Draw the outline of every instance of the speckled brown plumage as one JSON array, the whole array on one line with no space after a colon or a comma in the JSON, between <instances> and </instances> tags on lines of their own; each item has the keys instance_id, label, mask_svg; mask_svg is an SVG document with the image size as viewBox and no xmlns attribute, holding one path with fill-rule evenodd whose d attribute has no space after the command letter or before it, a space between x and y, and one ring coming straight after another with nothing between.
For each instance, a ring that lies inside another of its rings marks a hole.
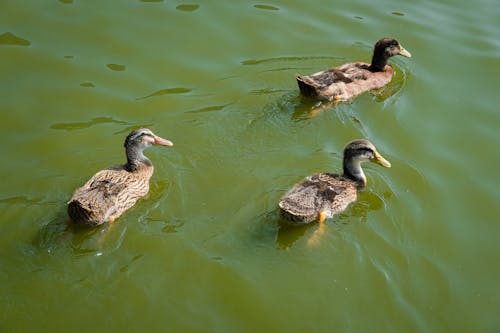
<instances>
[{"instance_id":1,"label":"speckled brown plumage","mask_svg":"<svg viewBox=\"0 0 500 333\"><path fill-rule=\"evenodd\" d=\"M330 69L322 71L309 75L296 75L297 82L302 95L315 99L335 101L347 100L364 92L382 87L388 84L392 79L394 72L393 68L387 64L387 60L391 57L398 54L403 56L410 57L410 53L403 48L394 38L385 38L378 41L375 45L371 64L360 62L349 63Z\"/></svg>"},{"instance_id":2,"label":"speckled brown plumage","mask_svg":"<svg viewBox=\"0 0 500 333\"><path fill-rule=\"evenodd\" d=\"M322 173L307 177L305 181L294 186L284 197L279 203L280 211L282 217L292 223L308 223L317 219L319 212L324 211L328 217L330 217L346 209L349 204L357 199L357 187L355 182L336 174L325 173Z\"/></svg>"},{"instance_id":3,"label":"speckled brown plumage","mask_svg":"<svg viewBox=\"0 0 500 333\"><path fill-rule=\"evenodd\" d=\"M72 197L68 202L68 215L77 223L88 225L98 225L107 222L112 222L124 212L135 204L137 200L146 195L149 190L149 181L154 171L153 164L142 154L142 150L152 145L172 146L171 142L154 135L149 129L140 129L131 132L127 137L125 144L127 156L127 163L120 166L110 167L97 173L81 187L77 189Z\"/></svg>"},{"instance_id":4,"label":"speckled brown plumage","mask_svg":"<svg viewBox=\"0 0 500 333\"><path fill-rule=\"evenodd\" d=\"M144 165L134 172L127 171L123 166L113 167L100 171L95 175L84 185L75 191L74 195L68 203L68 212L71 218L76 222L91 225L97 225L117 218L125 211L134 205L136 201L147 194L149 190L149 182L154 170L153 166Z\"/></svg>"},{"instance_id":5,"label":"speckled brown plumage","mask_svg":"<svg viewBox=\"0 0 500 333\"><path fill-rule=\"evenodd\" d=\"M284 219L293 224L305 224L321 218L329 218L346 209L348 205L357 200L357 189L366 185L366 178L361 167L361 162L370 161L379 164L385 167L390 167L390 163L383 158L377 151L373 144L367 140L354 140L346 145L344 149L343 166L344 171L342 175L327 173L321 173L310 176L287 192L279 202L280 214Z\"/></svg>"}]
</instances>

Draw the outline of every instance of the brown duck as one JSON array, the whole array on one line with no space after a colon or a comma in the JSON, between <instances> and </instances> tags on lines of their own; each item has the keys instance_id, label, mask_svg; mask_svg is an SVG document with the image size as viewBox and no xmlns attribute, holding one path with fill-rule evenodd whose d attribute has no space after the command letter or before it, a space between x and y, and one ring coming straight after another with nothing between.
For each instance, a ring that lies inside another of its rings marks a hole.
<instances>
[{"instance_id":1,"label":"brown duck","mask_svg":"<svg viewBox=\"0 0 500 333\"><path fill-rule=\"evenodd\" d=\"M99 225L106 222L112 222L124 212L135 204L137 200L146 195L149 190L149 180L153 174L154 168L150 160L143 154L143 150L153 145L166 146L173 146L172 142L155 135L150 129L143 128L132 131L127 137L124 144L127 158L127 163L123 165L110 167L98 172L80 188L76 190L73 196L68 202L68 214L72 220L79 224L92 225Z\"/></svg>"},{"instance_id":2,"label":"brown duck","mask_svg":"<svg viewBox=\"0 0 500 333\"><path fill-rule=\"evenodd\" d=\"M279 202L280 214L284 219L293 224L303 224L311 222L318 219L321 225L326 218L330 218L336 214L346 209L349 204L357 200L357 189L366 186L366 178L361 166L361 162L370 161L388 168L392 165L380 155L372 143L367 140L356 140L347 144L344 149L343 164L343 174L322 173L313 175L308 177L302 182L294 186Z\"/></svg>"},{"instance_id":3,"label":"brown duck","mask_svg":"<svg viewBox=\"0 0 500 333\"><path fill-rule=\"evenodd\" d=\"M398 41L392 38L383 38L375 43L371 64L361 62L347 63L341 66L318 72L307 76L303 76L297 73L296 77L301 94L307 97L315 99L334 101L344 101L370 90L380 88L388 84L392 79L394 72L392 66L387 64L388 59L395 55L401 55L407 57L411 57L410 53L402 47Z\"/></svg>"}]
</instances>

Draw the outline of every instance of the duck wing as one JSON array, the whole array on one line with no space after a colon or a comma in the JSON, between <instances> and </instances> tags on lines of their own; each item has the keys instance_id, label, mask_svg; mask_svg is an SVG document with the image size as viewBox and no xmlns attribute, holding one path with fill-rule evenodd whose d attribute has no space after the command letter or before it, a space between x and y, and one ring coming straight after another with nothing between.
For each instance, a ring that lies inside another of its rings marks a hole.
<instances>
[{"instance_id":1,"label":"duck wing","mask_svg":"<svg viewBox=\"0 0 500 333\"><path fill-rule=\"evenodd\" d=\"M348 95L346 89L357 81L363 80L367 80L369 76L368 64L360 62L348 63L341 66L322 71L306 76L296 75L297 82L300 90L303 95L312 98L327 99L331 100L339 96L340 99L347 99L345 95Z\"/></svg>"},{"instance_id":2,"label":"duck wing","mask_svg":"<svg viewBox=\"0 0 500 333\"><path fill-rule=\"evenodd\" d=\"M330 217L346 208L348 204L356 199L356 187L349 181L344 179L340 176L335 174L322 173L308 177L302 182L296 185L283 197L279 203L281 214L284 218L292 222L308 223L316 219L320 211L328 211L328 217Z\"/></svg>"},{"instance_id":3,"label":"duck wing","mask_svg":"<svg viewBox=\"0 0 500 333\"><path fill-rule=\"evenodd\" d=\"M361 62L356 62L354 63L348 63L340 66L336 68L339 72L343 73L343 75L351 80L351 82L357 81L360 80L367 80L369 76L370 72L369 68L369 64Z\"/></svg>"},{"instance_id":4,"label":"duck wing","mask_svg":"<svg viewBox=\"0 0 500 333\"><path fill-rule=\"evenodd\" d=\"M319 88L324 89L329 86L336 83L340 82L349 83L353 80L347 76L341 71L335 68L331 69L327 70L316 73L309 76L309 79L313 81Z\"/></svg>"},{"instance_id":5,"label":"duck wing","mask_svg":"<svg viewBox=\"0 0 500 333\"><path fill-rule=\"evenodd\" d=\"M89 181L76 191L73 197L78 196L94 197L97 199L105 201L113 200L121 192L125 189L128 178L127 172L124 170L110 169L112 168L100 171L93 176Z\"/></svg>"},{"instance_id":6,"label":"duck wing","mask_svg":"<svg viewBox=\"0 0 500 333\"><path fill-rule=\"evenodd\" d=\"M125 184L119 180L124 178L119 176L121 171L105 169L96 174L83 186L77 189L68 203L68 211L73 220L87 224L100 224L109 220L109 217L115 214L118 195L127 188Z\"/></svg>"},{"instance_id":7,"label":"duck wing","mask_svg":"<svg viewBox=\"0 0 500 333\"><path fill-rule=\"evenodd\" d=\"M321 90L325 89L334 84L341 82L348 83L352 82L352 79L344 74L343 72L335 68L315 73L311 75L295 75L298 82L300 89L307 88L316 90L317 89ZM309 93L306 90L305 93Z\"/></svg>"},{"instance_id":8,"label":"duck wing","mask_svg":"<svg viewBox=\"0 0 500 333\"><path fill-rule=\"evenodd\" d=\"M73 220L87 224L100 224L109 221L110 217L118 217L127 209L134 205L139 198L147 194L149 190L149 178L152 172L143 173L132 173L127 171L121 167L111 167L97 173L85 184L80 188L76 190L73 196L68 203L68 211Z\"/></svg>"}]
</instances>

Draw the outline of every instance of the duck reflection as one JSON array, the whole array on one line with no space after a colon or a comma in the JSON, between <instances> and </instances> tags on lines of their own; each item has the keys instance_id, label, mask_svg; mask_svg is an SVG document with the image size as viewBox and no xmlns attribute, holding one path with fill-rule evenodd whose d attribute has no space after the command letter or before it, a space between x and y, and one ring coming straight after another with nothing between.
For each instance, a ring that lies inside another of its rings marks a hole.
<instances>
[{"instance_id":1,"label":"duck reflection","mask_svg":"<svg viewBox=\"0 0 500 333\"><path fill-rule=\"evenodd\" d=\"M315 223L299 225L291 225L286 221L281 218L277 217L279 229L276 238L277 249L287 249L294 245L299 240L305 238L308 246L313 247L320 244L325 233L341 229L343 225L355 222L366 223L369 212L379 210L383 208L387 199L391 196L390 192L386 193L382 196L376 193L368 191L358 193L358 201L354 203L344 212L334 217L330 223L325 223L321 224Z\"/></svg>"},{"instance_id":2,"label":"duck reflection","mask_svg":"<svg viewBox=\"0 0 500 333\"><path fill-rule=\"evenodd\" d=\"M52 254L59 252L71 252L75 257L86 256L100 256L105 252L109 252L120 247L127 228L117 223L107 224L92 228L76 224L68 218L65 212L61 212L54 218L46 224L42 226L33 239L33 245L40 251Z\"/></svg>"}]
</instances>

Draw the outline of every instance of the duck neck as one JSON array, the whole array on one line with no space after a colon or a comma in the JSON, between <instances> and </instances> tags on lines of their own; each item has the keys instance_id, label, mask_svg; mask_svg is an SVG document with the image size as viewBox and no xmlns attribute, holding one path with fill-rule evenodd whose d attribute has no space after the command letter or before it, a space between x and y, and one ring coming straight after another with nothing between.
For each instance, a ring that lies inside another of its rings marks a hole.
<instances>
[{"instance_id":1,"label":"duck neck","mask_svg":"<svg viewBox=\"0 0 500 333\"><path fill-rule=\"evenodd\" d=\"M137 171L142 165L150 166L152 165L151 161L143 154L143 150L138 147L134 146L130 147L127 147L126 150L127 162L125 166L126 170L130 171L131 172Z\"/></svg>"},{"instance_id":2,"label":"duck neck","mask_svg":"<svg viewBox=\"0 0 500 333\"><path fill-rule=\"evenodd\" d=\"M361 161L354 159L350 158L352 159L344 159L343 166L343 176L353 181L357 184L358 187L364 187L366 184L366 177L361 167Z\"/></svg>"},{"instance_id":3,"label":"duck neck","mask_svg":"<svg viewBox=\"0 0 500 333\"><path fill-rule=\"evenodd\" d=\"M385 54L384 50L378 51L380 50L375 50L372 59L370 67L369 66L370 71L374 72L378 72L383 71L385 67L387 64L388 58Z\"/></svg>"}]
</instances>

